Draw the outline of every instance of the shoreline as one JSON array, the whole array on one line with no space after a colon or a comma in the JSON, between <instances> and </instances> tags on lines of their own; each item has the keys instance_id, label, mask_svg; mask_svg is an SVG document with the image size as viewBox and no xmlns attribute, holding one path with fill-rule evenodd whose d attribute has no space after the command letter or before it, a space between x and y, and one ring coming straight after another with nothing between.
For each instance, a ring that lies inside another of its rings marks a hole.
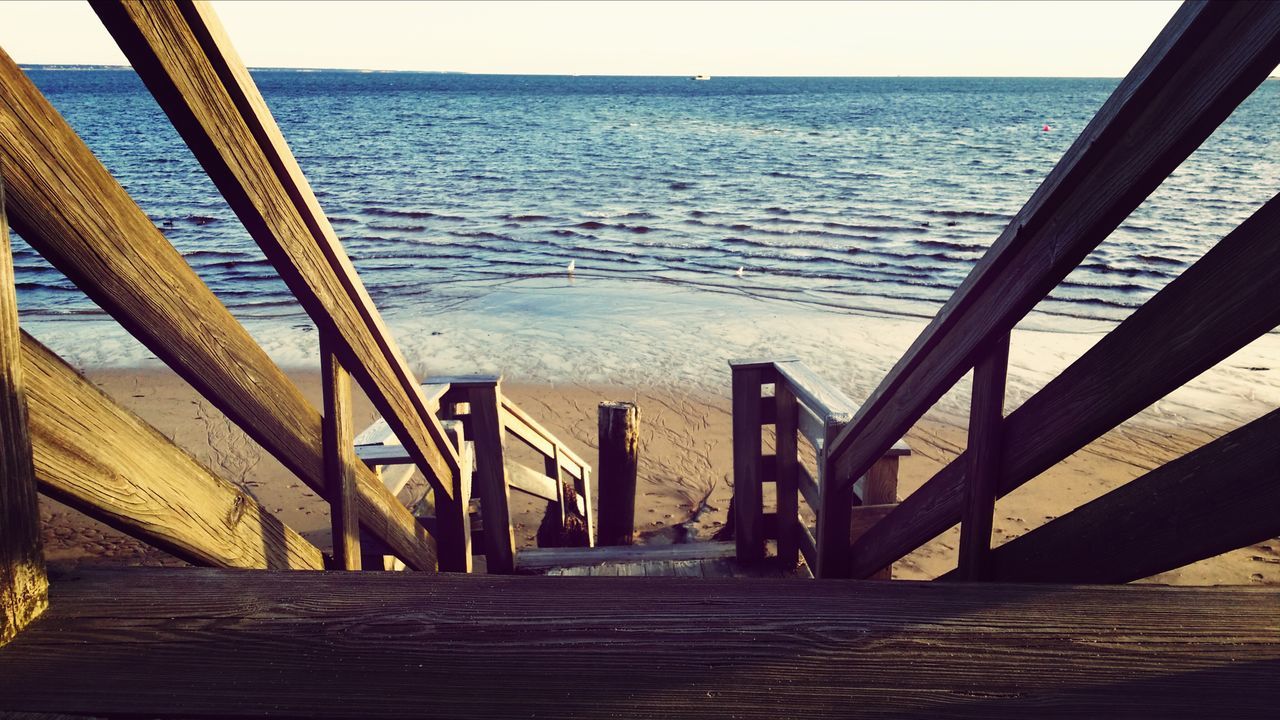
<instances>
[{"instance_id":1,"label":"shoreline","mask_svg":"<svg viewBox=\"0 0 1280 720\"><path fill-rule=\"evenodd\" d=\"M638 542L657 544L682 541L689 531L697 539L707 539L724 523L731 494L731 429L728 391L718 394L695 388L667 386L628 387L585 383L504 383L504 392L594 466L596 462L596 403L609 400L633 400L641 406L640 474L637 487L636 522ZM327 509L322 501L167 369L98 369L87 373L96 384L173 439L224 478L238 484L284 521L322 549L330 547ZM1232 428L1163 423L1163 427L1125 424L998 502L992 544L1013 539ZM51 564L182 564L170 556L145 546L42 496L41 515L47 555ZM1154 577L1144 582L1201 585L1280 584L1280 543L1269 541ZM906 435L913 454L901 463L899 497L911 493L964 448L965 427L943 416L930 415ZM895 564L895 578L930 579L953 568L959 532L953 528ZM512 511L518 547L531 547L545 504L513 492ZM319 403L319 372L289 373L312 403ZM376 416L367 399L356 393L356 427L361 429ZM417 475L407 491L424 483Z\"/></svg>"}]
</instances>

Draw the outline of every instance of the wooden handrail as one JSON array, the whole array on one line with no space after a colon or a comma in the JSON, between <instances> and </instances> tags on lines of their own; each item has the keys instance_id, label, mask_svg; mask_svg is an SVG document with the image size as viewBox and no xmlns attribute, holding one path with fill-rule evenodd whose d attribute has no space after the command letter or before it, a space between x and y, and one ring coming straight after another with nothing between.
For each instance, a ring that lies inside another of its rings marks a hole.
<instances>
[{"instance_id":1,"label":"wooden handrail","mask_svg":"<svg viewBox=\"0 0 1280 720\"><path fill-rule=\"evenodd\" d=\"M1007 332L1109 234L1280 64L1280 3L1185 3L1035 193L838 437L832 450L840 483L852 483L974 365L976 352Z\"/></svg>"},{"instance_id":2,"label":"wooden handrail","mask_svg":"<svg viewBox=\"0 0 1280 720\"><path fill-rule=\"evenodd\" d=\"M313 490L324 494L321 454L321 415L216 297L6 53L0 52L0 169L6 189L10 222L26 241L157 356ZM360 468L361 522L415 570L436 568L434 540L367 469Z\"/></svg>"},{"instance_id":3,"label":"wooden handrail","mask_svg":"<svg viewBox=\"0 0 1280 720\"><path fill-rule=\"evenodd\" d=\"M992 551L990 558L990 579L1001 582L1119 583L1137 580L1280 536L1280 444L1280 409L1162 466ZM958 580L956 572L943 577Z\"/></svg>"},{"instance_id":4,"label":"wooden handrail","mask_svg":"<svg viewBox=\"0 0 1280 720\"><path fill-rule=\"evenodd\" d=\"M41 492L131 536L196 565L226 568L288 569L325 569L321 552L291 528L279 521L244 491L220 477L143 420L128 411L33 338L23 332L22 351L29 403L35 465Z\"/></svg>"},{"instance_id":5,"label":"wooden handrail","mask_svg":"<svg viewBox=\"0 0 1280 720\"><path fill-rule=\"evenodd\" d=\"M1005 495L1280 324L1280 303L1276 303L1276 288L1280 286L1280 202L1280 194L1267 203L1006 418L1002 425L1004 449L998 471L998 495ZM960 521L967 456L962 454L904 500L900 508L869 532L854 548L854 573L869 572L910 552Z\"/></svg>"},{"instance_id":6,"label":"wooden handrail","mask_svg":"<svg viewBox=\"0 0 1280 720\"><path fill-rule=\"evenodd\" d=\"M204 3L161 2L94 2L95 10L212 179L322 333L333 333L346 365L394 429L436 491L438 508L454 504L459 463L436 417L427 408L414 379L304 177L250 75L235 52L210 7ZM441 540L459 539L466 508L453 507L439 514Z\"/></svg>"}]
</instances>

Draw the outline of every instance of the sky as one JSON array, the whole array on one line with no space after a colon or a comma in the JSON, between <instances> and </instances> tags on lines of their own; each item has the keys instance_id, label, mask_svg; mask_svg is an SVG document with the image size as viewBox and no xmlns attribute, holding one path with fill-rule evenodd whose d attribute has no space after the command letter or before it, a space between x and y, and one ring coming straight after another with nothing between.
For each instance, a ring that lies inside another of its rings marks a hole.
<instances>
[{"instance_id":1,"label":"sky","mask_svg":"<svg viewBox=\"0 0 1280 720\"><path fill-rule=\"evenodd\" d=\"M532 74L858 76L1034 76L1119 77L1125 75L1179 6L1177 2L416 2L298 2L222 0L213 4L241 56L252 67L304 67ZM126 64L123 56L85 2L0 1L0 46L20 63Z\"/></svg>"}]
</instances>

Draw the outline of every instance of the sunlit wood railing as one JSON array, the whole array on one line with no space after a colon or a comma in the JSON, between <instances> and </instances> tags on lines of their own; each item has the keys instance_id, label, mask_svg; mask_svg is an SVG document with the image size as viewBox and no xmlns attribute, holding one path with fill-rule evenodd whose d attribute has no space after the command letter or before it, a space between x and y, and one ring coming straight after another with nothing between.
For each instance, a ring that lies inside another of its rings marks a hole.
<instances>
[{"instance_id":1,"label":"sunlit wood railing","mask_svg":"<svg viewBox=\"0 0 1280 720\"><path fill-rule=\"evenodd\" d=\"M470 467L474 455L474 493L479 502L483 528L483 541L476 548L486 556L486 570L491 573L509 573L515 571L517 555L510 512L510 489L556 504L562 526L568 513L576 513L586 524L588 548L594 544L594 520L590 466L501 391L501 377L488 375L428 377L421 390L429 409L445 419L446 430L454 436L457 449ZM354 440L356 455L379 474L390 492L399 493L414 470L412 459L384 418L377 420ZM537 470L513 459L505 452L504 439L508 435L521 441L543 456L543 467ZM412 497L405 504L415 506L422 497Z\"/></svg>"}]
</instances>

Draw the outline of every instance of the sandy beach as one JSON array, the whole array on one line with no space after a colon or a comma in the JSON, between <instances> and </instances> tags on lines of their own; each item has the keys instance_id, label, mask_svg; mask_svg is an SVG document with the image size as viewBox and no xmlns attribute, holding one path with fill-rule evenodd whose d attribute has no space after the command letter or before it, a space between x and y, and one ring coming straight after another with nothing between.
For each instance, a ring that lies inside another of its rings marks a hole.
<instances>
[{"instance_id":1,"label":"sandy beach","mask_svg":"<svg viewBox=\"0 0 1280 720\"><path fill-rule=\"evenodd\" d=\"M642 413L641 459L637 503L637 531L645 543L667 543L709 538L724 523L732 491L729 400L727 387L719 394L699 389L572 384L525 384L507 381L504 392L565 441L589 463L596 463L596 405L603 400L637 401ZM268 508L322 549L330 548L327 507L296 478L258 448L179 378L164 369L101 369L88 373L92 380L226 478L242 486ZM994 531L997 544L1020 535L1186 451L1230 428L1188 427L1144 416L1104 437L998 503ZM58 503L42 498L45 552L51 564L182 564L177 560L118 533ZM1280 584L1280 543L1273 540L1151 578L1150 582L1203 585ZM899 496L910 493L962 450L966 438L963 423L947 415L945 403L907 435L913 454L902 462ZM895 565L896 578L931 579L954 567L959 534L955 527ZM531 547L544 505L515 492L512 497L518 547ZM292 376L312 401L319 403L318 375L297 371ZM357 411L360 428L375 418L373 408L362 398ZM418 476L405 493L422 481Z\"/></svg>"}]
</instances>

